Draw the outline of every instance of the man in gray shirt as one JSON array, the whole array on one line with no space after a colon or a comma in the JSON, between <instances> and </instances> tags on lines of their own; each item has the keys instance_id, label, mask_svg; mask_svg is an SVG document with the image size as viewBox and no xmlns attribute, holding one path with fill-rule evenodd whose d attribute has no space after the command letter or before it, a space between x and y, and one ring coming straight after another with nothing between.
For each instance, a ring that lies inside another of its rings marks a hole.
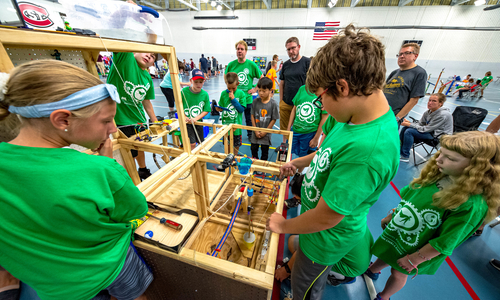
<instances>
[{"instance_id":1,"label":"man in gray shirt","mask_svg":"<svg viewBox=\"0 0 500 300\"><path fill-rule=\"evenodd\" d=\"M397 56L399 68L390 73L383 91L399 123L418 102L420 98L425 96L425 87L427 79L427 73L422 67L418 66L415 62L418 57L420 49L419 45L415 43L409 43L402 46Z\"/></svg>"}]
</instances>

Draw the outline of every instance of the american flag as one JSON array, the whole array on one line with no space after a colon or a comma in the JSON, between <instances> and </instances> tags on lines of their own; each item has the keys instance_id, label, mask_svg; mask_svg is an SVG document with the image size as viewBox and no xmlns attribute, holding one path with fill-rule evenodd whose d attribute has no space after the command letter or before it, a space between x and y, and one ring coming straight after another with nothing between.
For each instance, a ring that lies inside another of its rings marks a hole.
<instances>
[{"instance_id":1,"label":"american flag","mask_svg":"<svg viewBox=\"0 0 500 300\"><path fill-rule=\"evenodd\" d=\"M339 27L340 26L340 22L316 22L315 25L317 27L331 27L329 28L318 28L314 29L313 40L328 40L334 35L338 34L338 30L335 30L335 27Z\"/></svg>"}]
</instances>

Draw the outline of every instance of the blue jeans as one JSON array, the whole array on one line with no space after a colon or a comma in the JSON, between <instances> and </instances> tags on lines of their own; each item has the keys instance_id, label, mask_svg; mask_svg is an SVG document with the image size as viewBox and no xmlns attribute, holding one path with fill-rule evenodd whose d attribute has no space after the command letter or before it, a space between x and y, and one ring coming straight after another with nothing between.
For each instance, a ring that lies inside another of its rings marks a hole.
<instances>
[{"instance_id":1,"label":"blue jeans","mask_svg":"<svg viewBox=\"0 0 500 300\"><path fill-rule=\"evenodd\" d=\"M309 149L314 150L315 148L313 149L309 147L309 143L314 137L316 133L317 132L313 132L304 134L295 133L294 131L292 142L292 153L297 155L298 157L302 157L307 155Z\"/></svg>"},{"instance_id":2,"label":"blue jeans","mask_svg":"<svg viewBox=\"0 0 500 300\"><path fill-rule=\"evenodd\" d=\"M431 133L427 132L423 133L419 132L417 129L409 127L403 127L400 132L401 149L400 152L401 157L408 158L409 156L410 148L411 150L413 144L416 142L424 140L433 140L434 138Z\"/></svg>"}]
</instances>

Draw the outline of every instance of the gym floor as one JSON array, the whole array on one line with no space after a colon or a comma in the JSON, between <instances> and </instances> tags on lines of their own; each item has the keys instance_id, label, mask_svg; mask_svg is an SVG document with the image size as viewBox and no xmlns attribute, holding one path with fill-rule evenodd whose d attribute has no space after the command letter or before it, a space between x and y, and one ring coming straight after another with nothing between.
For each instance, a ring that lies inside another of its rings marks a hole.
<instances>
[{"instance_id":1,"label":"gym floor","mask_svg":"<svg viewBox=\"0 0 500 300\"><path fill-rule=\"evenodd\" d=\"M478 237L472 237L458 248L449 258L448 262L443 264L434 276L418 276L413 280L409 280L404 288L391 298L408 300L419 299L497 299L500 292L500 272L489 265L489 260L493 258L500 259L500 226L493 228L486 226L482 235ZM388 211L399 203L400 198L396 189L401 189L417 176L424 165L413 166L413 154L411 154L409 163L401 163L397 175L393 180L394 186L389 185L383 192L379 200L371 209L368 218L368 226L375 239L381 234L380 220L387 215ZM453 111L458 106L467 106L482 107L489 111L479 130L484 130L493 119L500 114L500 83L492 82L484 92L484 97L479 100L456 100L456 97L448 97L444 106ZM337 287L327 285L322 299L345 299L370 300L368 292L363 278L359 276L354 283ZM203 89L208 92L211 100L219 100L220 92L226 89L222 74L205 82ZM153 102L156 114L160 116L167 116L168 108L166 100L159 87L161 80L154 80L156 98ZM428 95L420 100L409 115L417 119L427 110ZM381 291L390 273L389 269L385 269L378 280L374 282L377 291ZM269 154L270 160L276 160L276 154L273 149L281 144L281 138L277 135L273 135L271 149ZM240 149L241 153L251 156L250 143L243 132L243 145ZM281 291L280 300L284 298L290 289L290 280L285 280L281 285ZM147 164L153 173L157 168L150 155L147 155ZM423 148L417 148L417 162L427 156ZM297 217L298 208L288 209L287 218ZM283 258L291 256L286 245L288 235L286 235ZM222 142L214 147L215 151L223 151ZM274 95L274 101L279 102L279 95ZM214 119L218 123L218 116L208 116ZM431 78L430 82L436 82L438 78ZM279 129L279 120L274 128ZM159 160L160 166L164 166L163 161ZM433 86L431 85L428 92L432 92ZM186 76L183 81L189 81Z\"/></svg>"}]
</instances>

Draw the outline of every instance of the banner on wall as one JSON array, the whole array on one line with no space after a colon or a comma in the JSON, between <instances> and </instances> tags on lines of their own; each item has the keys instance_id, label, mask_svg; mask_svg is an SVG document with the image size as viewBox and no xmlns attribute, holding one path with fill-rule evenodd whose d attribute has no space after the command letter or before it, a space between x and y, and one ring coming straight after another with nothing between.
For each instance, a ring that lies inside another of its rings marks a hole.
<instances>
[{"instance_id":1,"label":"banner on wall","mask_svg":"<svg viewBox=\"0 0 500 300\"><path fill-rule=\"evenodd\" d=\"M325 28L316 28L314 29L313 40L328 40L333 36L338 34L338 29L340 25L340 22L316 22L315 25L317 27L327 27Z\"/></svg>"}]
</instances>

